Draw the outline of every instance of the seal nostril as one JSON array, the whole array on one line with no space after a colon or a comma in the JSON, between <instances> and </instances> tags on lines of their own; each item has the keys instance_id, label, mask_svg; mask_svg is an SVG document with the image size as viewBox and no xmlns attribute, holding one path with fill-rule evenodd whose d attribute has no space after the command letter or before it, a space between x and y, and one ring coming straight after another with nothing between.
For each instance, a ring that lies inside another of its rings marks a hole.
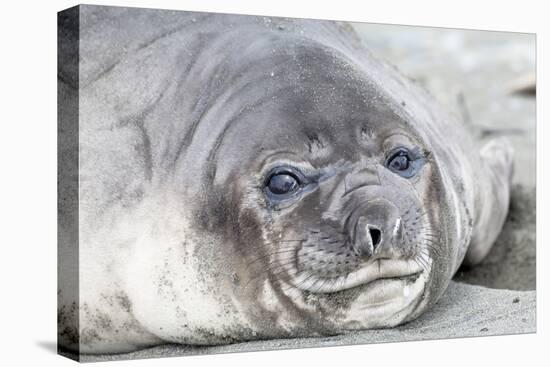
<instances>
[{"instance_id":1,"label":"seal nostril","mask_svg":"<svg viewBox=\"0 0 550 367\"><path fill-rule=\"evenodd\" d=\"M378 229L374 227L369 226L369 234L371 238L372 242L373 248L375 248L380 244L381 240L381 231Z\"/></svg>"}]
</instances>

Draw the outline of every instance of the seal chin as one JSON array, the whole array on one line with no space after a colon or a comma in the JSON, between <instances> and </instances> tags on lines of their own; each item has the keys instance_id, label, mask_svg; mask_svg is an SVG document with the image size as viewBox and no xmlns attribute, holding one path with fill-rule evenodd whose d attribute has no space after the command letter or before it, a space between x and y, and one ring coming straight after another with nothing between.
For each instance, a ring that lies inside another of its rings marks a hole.
<instances>
[{"instance_id":1,"label":"seal chin","mask_svg":"<svg viewBox=\"0 0 550 367\"><path fill-rule=\"evenodd\" d=\"M432 261L427 256L420 259L376 259L366 263L361 267L346 275L331 279L313 279L309 274L303 274L293 280L294 287L307 294L309 298L314 298L326 305L347 305L341 319L337 320L338 328L345 330L367 329L392 327L415 318L418 313L417 310L421 305L431 270Z\"/></svg>"},{"instance_id":2,"label":"seal chin","mask_svg":"<svg viewBox=\"0 0 550 367\"><path fill-rule=\"evenodd\" d=\"M350 306L345 318L342 322L343 328L347 330L382 328L393 327L415 318L417 314L416 310L421 302L425 289L428 277L426 270L412 276L395 278L387 278L379 279L358 287L360 290L360 294Z\"/></svg>"}]
</instances>

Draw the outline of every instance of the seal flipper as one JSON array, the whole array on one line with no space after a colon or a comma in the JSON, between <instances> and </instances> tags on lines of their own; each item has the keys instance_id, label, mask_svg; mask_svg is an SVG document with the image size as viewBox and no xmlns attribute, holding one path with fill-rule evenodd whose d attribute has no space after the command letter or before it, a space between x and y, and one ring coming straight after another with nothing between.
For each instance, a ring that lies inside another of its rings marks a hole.
<instances>
[{"instance_id":1,"label":"seal flipper","mask_svg":"<svg viewBox=\"0 0 550 367\"><path fill-rule=\"evenodd\" d=\"M471 242L464 260L464 264L470 266L478 264L484 259L501 231L508 212L510 197L511 180L513 173L513 149L508 139L504 138L497 138L486 143L480 151L480 156L479 189L476 199L480 206L477 215Z\"/></svg>"}]
</instances>

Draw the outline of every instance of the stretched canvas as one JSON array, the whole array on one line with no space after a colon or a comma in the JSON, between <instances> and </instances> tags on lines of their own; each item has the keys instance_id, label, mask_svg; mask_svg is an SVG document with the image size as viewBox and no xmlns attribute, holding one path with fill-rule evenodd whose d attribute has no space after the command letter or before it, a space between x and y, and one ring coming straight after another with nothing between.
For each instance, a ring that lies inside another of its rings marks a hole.
<instances>
[{"instance_id":1,"label":"stretched canvas","mask_svg":"<svg viewBox=\"0 0 550 367\"><path fill-rule=\"evenodd\" d=\"M60 354L82 361L95 361L526 333L535 333L535 34L496 32L87 5L81 5L58 13L58 342Z\"/></svg>"}]
</instances>

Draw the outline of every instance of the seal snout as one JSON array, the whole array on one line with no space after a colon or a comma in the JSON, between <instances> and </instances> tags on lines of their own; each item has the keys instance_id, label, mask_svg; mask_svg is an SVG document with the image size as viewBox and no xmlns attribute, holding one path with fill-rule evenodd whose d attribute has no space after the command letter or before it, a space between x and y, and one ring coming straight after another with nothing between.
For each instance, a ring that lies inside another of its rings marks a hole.
<instances>
[{"instance_id":1,"label":"seal snout","mask_svg":"<svg viewBox=\"0 0 550 367\"><path fill-rule=\"evenodd\" d=\"M401 241L402 231L402 221L397 209L392 204L385 200L377 200L369 205L357 220L352 236L353 248L358 255L364 258L391 258L395 251L393 247Z\"/></svg>"}]
</instances>

